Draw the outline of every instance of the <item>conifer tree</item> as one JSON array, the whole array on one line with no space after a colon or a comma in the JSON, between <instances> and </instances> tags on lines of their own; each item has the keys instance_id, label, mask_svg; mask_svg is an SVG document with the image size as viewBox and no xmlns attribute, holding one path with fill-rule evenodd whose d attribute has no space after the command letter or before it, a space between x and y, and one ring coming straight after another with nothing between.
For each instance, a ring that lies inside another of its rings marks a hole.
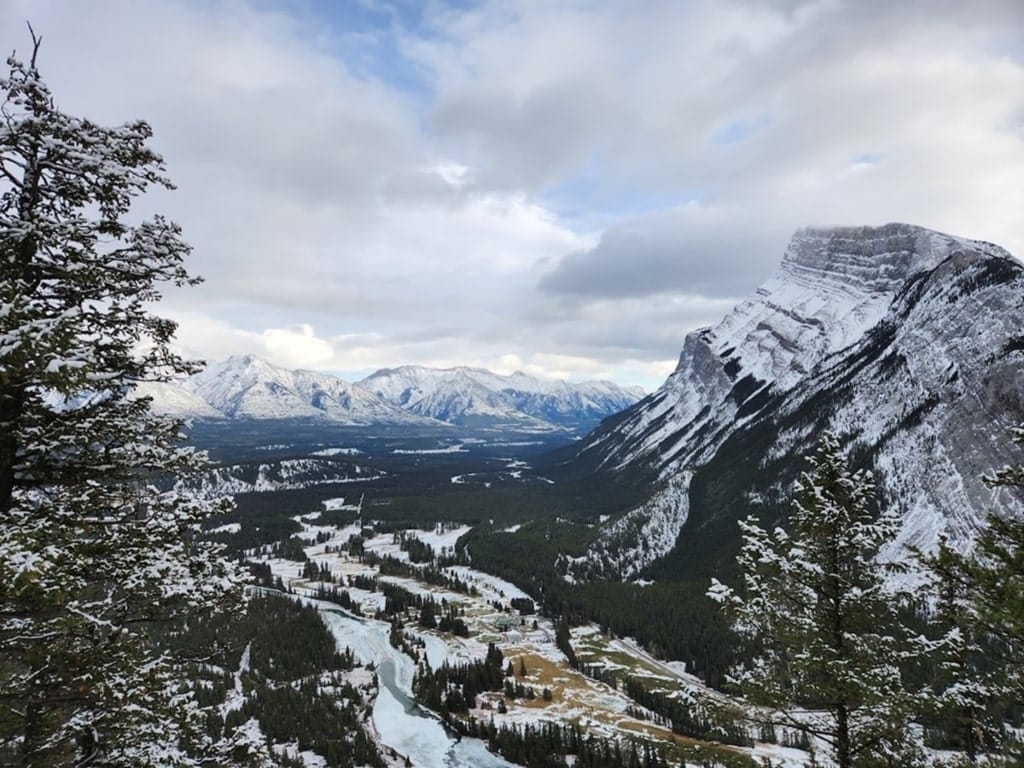
<instances>
[{"instance_id":1,"label":"conifer tree","mask_svg":"<svg viewBox=\"0 0 1024 768\"><path fill-rule=\"evenodd\" d=\"M917 758L906 741L910 701L902 680L900 666L906 647L894 597L885 589L886 571L876 561L881 548L895 536L895 521L886 514L875 520L870 509L874 490L869 475L851 472L836 437L826 433L810 460L812 470L801 475L786 530L765 531L754 517L740 523L744 542L738 559L744 585L738 592L714 579L708 595L722 603L737 632L751 643L753 663L736 670L731 679L751 704L770 708L779 724L804 728L826 743L838 768L873 765L912 766ZM796 710L820 711L824 715L796 714Z\"/></svg>"},{"instance_id":2,"label":"conifer tree","mask_svg":"<svg viewBox=\"0 0 1024 768\"><path fill-rule=\"evenodd\" d=\"M969 559L951 547L945 537L941 537L937 551L931 555L918 554L926 578L925 589L935 605L931 606L930 623L937 631L935 640L926 641L925 656L933 674L919 697L953 746L962 751L967 764L974 765L981 753L991 752L1000 739L1001 727L992 706L1003 692L1002 671L992 665L987 657L986 641L977 608L975 588L971 575L972 565Z\"/></svg>"},{"instance_id":3,"label":"conifer tree","mask_svg":"<svg viewBox=\"0 0 1024 768\"><path fill-rule=\"evenodd\" d=\"M979 538L975 556L969 567L970 578L976 593L976 605L979 620L984 631L997 641L1010 694L1018 705L1024 702L1024 518L1010 516L1003 518L990 514L985 529ZM991 487L1006 489L1020 500L1024 486L1024 466L1013 465L1005 467L982 479ZM1024 445L1024 425L1013 429L1013 441L1019 445Z\"/></svg>"},{"instance_id":4,"label":"conifer tree","mask_svg":"<svg viewBox=\"0 0 1024 768\"><path fill-rule=\"evenodd\" d=\"M969 628L980 643L984 641L984 664L979 664L975 655L973 666L964 665L963 677L984 701L998 700L1003 706L1019 712L1024 704L1024 519L1017 516L1000 517L994 514L989 516L971 557L956 554L953 565L959 571L969 605ZM989 485L1020 496L1024 481L1024 467L1018 464L1005 466L982 479ZM1019 765L1024 758L1024 747L1018 739L1004 738L1000 749L1010 765ZM981 746L988 747L996 737L996 726L987 718L988 712L982 712L980 733L986 737ZM1013 442L1024 445L1024 427L1018 426L1013 431Z\"/></svg>"},{"instance_id":5,"label":"conifer tree","mask_svg":"<svg viewBox=\"0 0 1024 768\"><path fill-rule=\"evenodd\" d=\"M1001 719L1007 712L1024 705L1024 520L1011 516L1003 518L991 514L971 553L956 551L943 539L934 555L918 554L934 606L931 619L940 632L927 651L935 672L928 690L923 692L943 731L963 750L964 762L973 765L984 755L987 763L995 765L995 753L1001 751L1013 765L1019 764L1024 754L1019 741L1004 737ZM1024 467L1010 464L983 478L987 485L1019 494L1024 482ZM1024 427L1014 429L1014 442L1024 443Z\"/></svg>"},{"instance_id":6,"label":"conifer tree","mask_svg":"<svg viewBox=\"0 0 1024 768\"><path fill-rule=\"evenodd\" d=\"M168 766L189 762L179 745L197 711L175 678L171 661L152 640L158 621L234 600L241 577L216 546L197 539L199 524L216 506L168 487L167 479L202 467L203 456L179 444L181 423L152 415L149 400L131 396L138 382L161 381L196 369L169 348L176 325L147 311L164 282L179 286L196 282L181 265L188 248L175 224L159 216L135 225L125 222L132 200L152 185L170 187L161 158L146 146L152 131L143 121L107 128L60 111L36 68L39 41L33 33L33 52L28 64L9 57L0 111L0 762L19 765Z\"/></svg>"}]
</instances>

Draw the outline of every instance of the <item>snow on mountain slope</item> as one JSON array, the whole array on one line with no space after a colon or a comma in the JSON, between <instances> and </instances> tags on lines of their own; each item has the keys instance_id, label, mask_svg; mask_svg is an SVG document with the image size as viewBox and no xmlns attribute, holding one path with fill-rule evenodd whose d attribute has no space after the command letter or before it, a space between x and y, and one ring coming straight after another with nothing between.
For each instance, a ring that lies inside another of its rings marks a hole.
<instances>
[{"instance_id":1,"label":"snow on mountain slope","mask_svg":"<svg viewBox=\"0 0 1024 768\"><path fill-rule=\"evenodd\" d=\"M474 368L433 369L413 366L382 370L355 384L318 372L280 368L251 355L233 357L212 365L179 385L169 384L139 386L139 393L152 396L154 410L184 417L264 419L317 418L350 425L399 424L414 426L505 426L524 430L589 429L605 417L631 406L644 394L637 388L624 388L609 382L568 383L543 381L521 373L505 376Z\"/></svg>"},{"instance_id":2,"label":"snow on mountain slope","mask_svg":"<svg viewBox=\"0 0 1024 768\"><path fill-rule=\"evenodd\" d=\"M676 518L666 536L636 535L628 546L621 539L625 524L609 532L615 550L601 544L569 571L581 575L633 575L668 553L692 552L700 543L692 538L714 531L724 539L740 514L765 511L776 514L817 433L831 428L876 469L885 503L896 505L905 517L899 545L932 546L943 531L961 547L968 547L988 508L1024 510L1020 497L990 492L978 479L984 471L1021 458L1008 439L1007 429L1024 416L1021 395L1024 390L1024 269L1002 249L987 243L956 238L909 225L893 224L882 227L798 231L777 274L715 326L687 335L678 365L661 389L636 405L612 426L600 428L581 445L580 455L614 473L639 465L655 469L663 484L644 508L658 508L661 495L679 496L682 477L690 478L685 525ZM627 518L644 518L643 507Z\"/></svg>"},{"instance_id":3,"label":"snow on mountain slope","mask_svg":"<svg viewBox=\"0 0 1024 768\"><path fill-rule=\"evenodd\" d=\"M223 418L224 414L216 409L199 396L184 386L168 382L143 382L135 386L134 397L152 397L152 408L157 413L178 418Z\"/></svg>"},{"instance_id":4,"label":"snow on mountain slope","mask_svg":"<svg viewBox=\"0 0 1024 768\"><path fill-rule=\"evenodd\" d=\"M481 369L469 368L433 369L416 366L404 366L397 368L380 370L358 383L364 387L410 412L459 424L495 421L545 428L556 426L578 427L595 425L602 419L633 405L643 394L638 388L624 388L610 382L587 382L579 384L541 380L520 372L505 376Z\"/></svg>"},{"instance_id":5,"label":"snow on mountain slope","mask_svg":"<svg viewBox=\"0 0 1024 768\"><path fill-rule=\"evenodd\" d=\"M411 413L459 424L487 421L499 421L519 423L540 428L546 426L520 412L500 393L480 382L477 378L488 372L462 368L440 370L411 366L403 366L399 368L379 371L359 382L361 386Z\"/></svg>"},{"instance_id":6,"label":"snow on mountain slope","mask_svg":"<svg viewBox=\"0 0 1024 768\"><path fill-rule=\"evenodd\" d=\"M395 407L368 391L332 376L311 371L293 371L278 367L251 355L233 357L210 366L187 381L185 387L225 416L231 418L269 419L282 418L321 418L345 424L364 425L379 423L421 425L438 424L415 416Z\"/></svg>"}]
</instances>

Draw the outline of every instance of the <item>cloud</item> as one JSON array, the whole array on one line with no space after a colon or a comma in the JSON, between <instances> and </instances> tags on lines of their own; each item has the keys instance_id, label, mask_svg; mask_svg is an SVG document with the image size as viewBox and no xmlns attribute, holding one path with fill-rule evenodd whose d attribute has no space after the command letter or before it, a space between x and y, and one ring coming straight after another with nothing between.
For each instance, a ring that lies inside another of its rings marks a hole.
<instances>
[{"instance_id":1,"label":"cloud","mask_svg":"<svg viewBox=\"0 0 1024 768\"><path fill-rule=\"evenodd\" d=\"M279 361L286 367L315 369L331 362L333 355L333 349L331 343L316 337L313 327L306 323L297 327L278 329L265 329L261 337L267 356Z\"/></svg>"},{"instance_id":2,"label":"cloud","mask_svg":"<svg viewBox=\"0 0 1024 768\"><path fill-rule=\"evenodd\" d=\"M640 297L658 294L677 294L718 298L741 296L767 276L782 250L785 234L764 227L748 228L736 224L735 211L710 209L697 204L637 217L606 230L595 247L567 255L538 281L540 289L546 293L599 297Z\"/></svg>"},{"instance_id":3,"label":"cloud","mask_svg":"<svg viewBox=\"0 0 1024 768\"><path fill-rule=\"evenodd\" d=\"M655 377L670 369L687 329L715 321L776 268L791 232L805 225L874 224L900 220L994 241L1024 256L1024 132L1024 6L1015 0L974 3L862 0L552 3L491 1L400 6L249 2L13 0L0 5L0 46L26 51L25 18L45 37L40 62L60 106L110 124L144 116L179 190L146 196L139 210L165 212L180 222L195 248L189 266L208 280L197 290L169 293L162 310L181 321L181 344L212 360L234 352L256 352L286 364L350 371L404 363L506 365L576 376Z\"/></svg>"}]
</instances>

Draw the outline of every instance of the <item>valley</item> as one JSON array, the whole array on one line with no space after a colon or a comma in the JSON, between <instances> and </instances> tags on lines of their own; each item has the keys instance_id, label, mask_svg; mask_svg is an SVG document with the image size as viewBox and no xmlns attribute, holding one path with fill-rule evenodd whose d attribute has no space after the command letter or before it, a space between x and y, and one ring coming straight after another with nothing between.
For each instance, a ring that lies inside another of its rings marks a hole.
<instances>
[{"instance_id":1,"label":"valley","mask_svg":"<svg viewBox=\"0 0 1024 768\"><path fill-rule=\"evenodd\" d=\"M375 674L362 702L382 759L411 765L650 766L803 766L832 748L806 725L825 716L815 710L759 711L727 691L732 670L751 665L758 651L707 594L713 579L735 584L741 577L739 522L752 513L773 525L791 514L795 482L806 475L808 453L823 434L853 469L875 472L878 492L868 491L859 515L892 521L892 536L862 564L881 589L898 591L924 580L913 546L932 553L939 541L970 554L989 504L1010 517L1022 508L1019 494L979 479L987 469L1019 461L1019 447L999 436L1020 420L1018 328L1024 272L1000 248L903 225L797 233L776 276L714 326L688 335L676 370L660 389L587 429L595 412L560 385L543 386L478 370L401 368L375 373L360 396L383 410L365 424L324 394L332 383L303 371L288 372L249 358L233 358L190 386L226 415L232 402L242 409L229 418L196 416L190 438L214 460L200 475L179 478L177 488L209 499L233 494L237 506L204 522L206 535L249 564L261 588L317 609L342 652ZM923 648L937 636L927 599L902 603L892 621L909 644L894 679L922 690L938 674ZM959 743L950 727L923 708L904 715L921 760ZM540 407L553 420L563 406L577 414L571 425L539 420ZM986 704L1004 722L1016 722L1012 702Z\"/></svg>"},{"instance_id":2,"label":"valley","mask_svg":"<svg viewBox=\"0 0 1024 768\"><path fill-rule=\"evenodd\" d=\"M417 578L417 570L435 565L438 559L417 566L409 557L410 541L426 547L441 559L452 556L468 525L373 533L374 521L363 518L346 527L322 526L316 511L300 517L302 547L288 557L254 556L296 599L319 608L340 649L351 649L359 662L376 666L381 685L373 711L373 725L382 745L417 766L504 766L510 763L485 757L481 740L456 737L412 705L418 678L432 670L483 660L491 644L500 650L507 668L504 687L478 695L475 706L460 714L445 714L449 723L475 722L497 729L521 729L548 724L578 728L586 737L606 740L626 753L657 753L672 761L712 762L725 766L754 766L750 759L769 755L781 765L800 765L807 754L764 743L752 749L719 745L712 724L703 740L673 733L672 720L629 697L626 680L655 697L679 704L685 711L723 723L729 722L729 703L685 670L685 664L657 660L630 638L618 638L590 623L572 628L569 636L576 663L571 664L556 640L556 620L533 612L533 600L514 585L470 566L445 566L439 571L465 586L457 591ZM391 585L447 611L455 610L466 625L458 634L425 627L422 612L414 607L390 612L383 585ZM407 564L410 575L388 575L377 558ZM322 598L330 591L343 592L350 611ZM317 570L317 578L309 578L309 565Z\"/></svg>"},{"instance_id":3,"label":"valley","mask_svg":"<svg viewBox=\"0 0 1024 768\"><path fill-rule=\"evenodd\" d=\"M262 587L318 608L341 653L352 650L357 664L376 669L370 733L379 742L383 759L420 766L513 766L487 751L486 740L464 735L468 726L443 726L438 713L427 714L414 708L414 679L425 671L483 660L492 642L514 671L507 679L513 687L481 692L473 709L446 718L519 731L548 725L569 728L599 743L664 757L673 765L685 760L728 766L748 766L753 754L785 755L785 748L765 744L756 753L745 747L723 746L713 730L721 699L682 663L660 660L637 641L577 616L568 630L575 661L571 663L557 641L559 615L545 608L543 599L494 574L503 564L490 558L486 547L539 534L581 552L616 502L559 470L550 453L575 441L565 436L540 439L528 433L448 433L406 431L405 435L304 423L270 422L244 430L198 421L192 435L219 463L193 488L236 492L236 510L207 522L208 535L258 565ZM454 610L465 624L458 634L422 626L420 609L412 604L395 611L384 589L431 602L439 612ZM651 710L627 694L627 681L665 702ZM534 562L538 572L557 578L547 563L515 557L511 562ZM673 712L677 731L698 727L708 731L701 739L673 732ZM238 493L244 478L264 480ZM682 711L695 714L693 723L678 718ZM393 645L396 627L402 640Z\"/></svg>"},{"instance_id":4,"label":"valley","mask_svg":"<svg viewBox=\"0 0 1024 768\"><path fill-rule=\"evenodd\" d=\"M1024 167L1024 3L706 2L587 2L159 0L144 3L0 2L7 48L0 127L0 768L960 768L1024 766L1024 269L1019 168Z\"/></svg>"}]
</instances>

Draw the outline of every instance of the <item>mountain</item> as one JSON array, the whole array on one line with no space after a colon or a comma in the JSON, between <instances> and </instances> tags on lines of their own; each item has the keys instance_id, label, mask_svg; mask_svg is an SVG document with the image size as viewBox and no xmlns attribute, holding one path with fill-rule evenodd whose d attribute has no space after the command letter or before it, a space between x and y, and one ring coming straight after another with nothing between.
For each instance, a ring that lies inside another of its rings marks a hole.
<instances>
[{"instance_id":1,"label":"mountain","mask_svg":"<svg viewBox=\"0 0 1024 768\"><path fill-rule=\"evenodd\" d=\"M562 381L545 381L520 372L505 376L481 369L463 367L436 369L414 366L379 370L357 384L409 412L463 426L505 424L529 428L549 429L553 426L585 430L597 425L601 420L634 404L645 394L638 388L626 388L604 381L573 384Z\"/></svg>"},{"instance_id":2,"label":"mountain","mask_svg":"<svg viewBox=\"0 0 1024 768\"><path fill-rule=\"evenodd\" d=\"M1020 496L989 490L980 479L984 472L1024 459L1009 438L1009 429L1024 418L1024 267L1004 250L989 243L958 238L902 223L873 228L807 229L794 235L778 272L716 325L687 335L677 367L659 390L604 424L581 443L571 463L615 478L643 472L654 481L650 500L608 524L598 542L584 557L563 560L562 567L573 578L646 575L656 578L696 576L729 561L738 541L736 520L752 513L771 525L785 514L789 490L816 438L826 428L835 432L850 452L855 465L873 469L882 504L896 507L904 519L897 543L886 555L897 558L908 544L929 549L943 533L959 548L969 548L987 510L1024 513Z\"/></svg>"},{"instance_id":3,"label":"mountain","mask_svg":"<svg viewBox=\"0 0 1024 768\"><path fill-rule=\"evenodd\" d=\"M436 427L445 425L499 427L546 431L558 429L588 430L609 415L633 405L644 393L637 388L629 389L607 382L576 384L543 381L520 373L505 377L482 369L460 368L441 370L411 366L379 371L354 385L328 374L281 368L251 355L232 357L209 367L180 384L148 383L137 386L137 394L153 397L154 410L178 417L244 419L323 419L342 424L360 425L383 424Z\"/></svg>"},{"instance_id":4,"label":"mountain","mask_svg":"<svg viewBox=\"0 0 1024 768\"><path fill-rule=\"evenodd\" d=\"M180 384L167 384L155 389L147 385L141 392L154 397L154 410L178 416L200 418L265 419L321 419L348 425L392 424L418 426L442 426L439 422L422 418L394 406L368 391L333 376L311 371L283 369L251 355L232 357L214 364Z\"/></svg>"},{"instance_id":5,"label":"mountain","mask_svg":"<svg viewBox=\"0 0 1024 768\"><path fill-rule=\"evenodd\" d=\"M201 397L183 385L167 382L144 382L136 385L134 393L136 397L152 397L154 410L160 413L178 418L223 418L224 414L212 406Z\"/></svg>"}]
</instances>

